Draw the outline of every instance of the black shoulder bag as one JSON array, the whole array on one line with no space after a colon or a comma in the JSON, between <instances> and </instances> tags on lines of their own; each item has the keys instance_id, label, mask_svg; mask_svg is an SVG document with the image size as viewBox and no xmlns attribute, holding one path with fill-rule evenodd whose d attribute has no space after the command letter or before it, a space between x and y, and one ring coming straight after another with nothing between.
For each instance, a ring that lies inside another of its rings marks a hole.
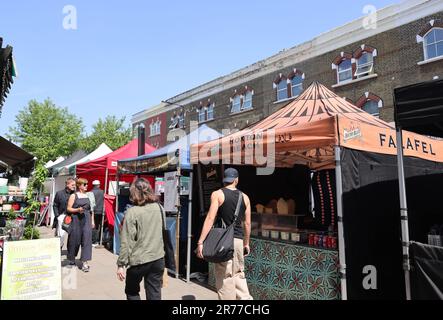
<instances>
[{"instance_id":1,"label":"black shoulder bag","mask_svg":"<svg viewBox=\"0 0 443 320\"><path fill-rule=\"evenodd\" d=\"M234 227L239 213L241 201L243 197L241 191L239 191L239 196L236 207L234 221L227 228L225 223L222 218L222 227L213 227L209 232L206 238L203 243L203 256L204 260L208 262L219 263L228 261L233 258L234 250Z\"/></svg>"},{"instance_id":2,"label":"black shoulder bag","mask_svg":"<svg viewBox=\"0 0 443 320\"><path fill-rule=\"evenodd\" d=\"M162 220L162 231L164 247L165 255L164 260L165 258L165 266L166 268L171 270L172 271L176 271L175 255L174 250L169 232L166 227L166 224L164 218L164 210L162 206L158 203L160 209Z\"/></svg>"}]
</instances>

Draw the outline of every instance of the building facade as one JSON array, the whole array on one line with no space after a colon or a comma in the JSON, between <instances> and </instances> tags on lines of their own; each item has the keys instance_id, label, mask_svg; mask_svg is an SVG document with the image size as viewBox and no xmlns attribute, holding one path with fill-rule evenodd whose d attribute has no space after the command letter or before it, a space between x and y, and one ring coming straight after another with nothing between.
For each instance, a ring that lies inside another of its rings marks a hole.
<instances>
[{"instance_id":1,"label":"building facade","mask_svg":"<svg viewBox=\"0 0 443 320\"><path fill-rule=\"evenodd\" d=\"M368 112L388 122L393 122L393 92L394 88L428 80L432 80L443 76L443 0L410 0L378 11L370 19L363 17L319 36L307 42L281 52L273 56L168 99L163 105L152 108L133 117L134 126L147 119L143 115L154 117L163 115L166 120L164 138L159 139L166 144L166 135L179 127L189 131L190 120L204 123L216 130L231 129L242 129L253 124L281 108L294 99L315 80L325 85L342 97Z\"/></svg>"}]
</instances>

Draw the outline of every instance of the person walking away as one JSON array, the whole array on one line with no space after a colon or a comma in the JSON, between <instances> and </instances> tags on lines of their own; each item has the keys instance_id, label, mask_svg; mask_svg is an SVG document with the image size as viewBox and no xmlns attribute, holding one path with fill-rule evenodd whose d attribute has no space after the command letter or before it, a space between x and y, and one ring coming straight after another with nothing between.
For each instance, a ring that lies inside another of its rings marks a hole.
<instances>
[{"instance_id":1,"label":"person walking away","mask_svg":"<svg viewBox=\"0 0 443 320\"><path fill-rule=\"evenodd\" d=\"M200 237L198 241L197 256L203 259L203 243L217 218L224 220L227 226L231 225L234 221L236 208L239 199L239 195L243 197L237 219L234 226L234 254L232 259L226 262L219 263L215 263L215 274L217 294L220 300L252 300L252 296L250 295L244 271L244 257L250 253L249 243L251 228L251 207L249 197L236 188L240 178L237 170L233 168L227 168L224 173L224 183L225 187L212 193L210 208L206 217Z\"/></svg>"},{"instance_id":2,"label":"person walking away","mask_svg":"<svg viewBox=\"0 0 443 320\"><path fill-rule=\"evenodd\" d=\"M87 273L90 269L88 263L92 258L92 222L90 201L86 193L88 181L85 179L79 178L76 183L78 191L69 197L67 211L72 217L71 228L68 239L68 258L70 265L75 265L75 260L81 246L81 257L82 265L81 270Z\"/></svg>"},{"instance_id":3,"label":"person walking away","mask_svg":"<svg viewBox=\"0 0 443 320\"><path fill-rule=\"evenodd\" d=\"M64 240L66 233L66 231L62 229L62 224L67 212L67 208L68 200L71 194L75 193L76 184L74 178L68 178L65 183L65 188L57 192L54 198L53 207L54 214L55 218L53 224L53 230L55 227L55 236L60 237L60 245L62 250L64 244Z\"/></svg>"},{"instance_id":4,"label":"person walking away","mask_svg":"<svg viewBox=\"0 0 443 320\"><path fill-rule=\"evenodd\" d=\"M93 230L93 244L98 244L100 240L102 227L104 202L104 192L100 187L100 182L99 180L95 180L93 181L93 185L92 194L93 192L95 198L94 219L95 230Z\"/></svg>"},{"instance_id":5,"label":"person walking away","mask_svg":"<svg viewBox=\"0 0 443 320\"><path fill-rule=\"evenodd\" d=\"M165 266L164 256L165 256L163 237L163 223L166 219L164 215L149 182L143 178L138 178L132 184L130 188L130 199L134 206L128 209L125 214L121 236L120 254L117 263L117 276L120 281L126 280L125 292L128 300L140 300L140 282L144 279L147 300L161 300L161 292L162 282ZM125 266L127 268L125 277Z\"/></svg>"}]
</instances>

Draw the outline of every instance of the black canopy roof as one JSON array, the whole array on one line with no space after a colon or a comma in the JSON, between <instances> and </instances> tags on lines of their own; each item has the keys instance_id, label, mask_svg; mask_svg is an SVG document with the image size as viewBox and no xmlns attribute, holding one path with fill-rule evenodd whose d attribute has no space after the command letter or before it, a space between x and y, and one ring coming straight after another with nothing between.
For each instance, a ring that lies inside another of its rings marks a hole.
<instances>
[{"instance_id":1,"label":"black canopy roof","mask_svg":"<svg viewBox=\"0 0 443 320\"><path fill-rule=\"evenodd\" d=\"M19 166L24 165L32 167L33 161L34 156L19 147L13 143L4 138L0 136L0 161L4 162L9 166L13 168Z\"/></svg>"},{"instance_id":2,"label":"black canopy roof","mask_svg":"<svg viewBox=\"0 0 443 320\"><path fill-rule=\"evenodd\" d=\"M443 137L443 80L440 79L431 81L423 82L403 87L394 89L394 108L395 120L397 127L399 126L403 129L425 135L437 137Z\"/></svg>"}]
</instances>

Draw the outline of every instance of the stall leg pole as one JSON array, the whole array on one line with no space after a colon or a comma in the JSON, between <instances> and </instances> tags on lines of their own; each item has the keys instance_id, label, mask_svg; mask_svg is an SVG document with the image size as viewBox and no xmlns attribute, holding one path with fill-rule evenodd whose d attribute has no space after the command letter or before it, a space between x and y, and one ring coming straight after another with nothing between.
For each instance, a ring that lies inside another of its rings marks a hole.
<instances>
[{"instance_id":1,"label":"stall leg pole","mask_svg":"<svg viewBox=\"0 0 443 320\"><path fill-rule=\"evenodd\" d=\"M345 244L344 238L343 215L343 204L342 200L343 190L342 180L341 157L341 149L339 146L335 146L335 166L336 180L337 204L338 226L338 239L339 253L339 257L341 285L341 296L342 300L347 300L347 294L346 271L346 267Z\"/></svg>"},{"instance_id":2,"label":"stall leg pole","mask_svg":"<svg viewBox=\"0 0 443 320\"><path fill-rule=\"evenodd\" d=\"M403 150L402 131L401 127L396 128L397 152L397 158L398 170L399 184L400 206L401 229L402 235L403 270L404 268L405 279L406 299L411 300L410 270L409 245L408 215L407 202L405 180Z\"/></svg>"},{"instance_id":3,"label":"stall leg pole","mask_svg":"<svg viewBox=\"0 0 443 320\"><path fill-rule=\"evenodd\" d=\"M190 281L191 256L191 251L192 229L192 201L193 179L193 173L191 170L189 180L189 187L188 208L188 232L187 253L187 259L186 278L186 282L189 283Z\"/></svg>"},{"instance_id":4,"label":"stall leg pole","mask_svg":"<svg viewBox=\"0 0 443 320\"><path fill-rule=\"evenodd\" d=\"M103 238L104 223L105 209L105 201L104 201L102 213L101 229L100 238L99 248L103 248L102 242ZM106 168L105 178L104 195L104 197L107 193L108 177L108 168Z\"/></svg>"},{"instance_id":5,"label":"stall leg pole","mask_svg":"<svg viewBox=\"0 0 443 320\"><path fill-rule=\"evenodd\" d=\"M181 212L180 197L180 179L181 173L180 166L178 166L177 171L177 179L176 177L177 185L177 194L176 205L177 209L176 228L176 278L179 278L179 273L180 251L180 244L179 246L180 238L180 216Z\"/></svg>"},{"instance_id":6,"label":"stall leg pole","mask_svg":"<svg viewBox=\"0 0 443 320\"><path fill-rule=\"evenodd\" d=\"M119 173L117 168L116 179L116 203L115 210L116 214L117 214L119 206Z\"/></svg>"}]
</instances>

